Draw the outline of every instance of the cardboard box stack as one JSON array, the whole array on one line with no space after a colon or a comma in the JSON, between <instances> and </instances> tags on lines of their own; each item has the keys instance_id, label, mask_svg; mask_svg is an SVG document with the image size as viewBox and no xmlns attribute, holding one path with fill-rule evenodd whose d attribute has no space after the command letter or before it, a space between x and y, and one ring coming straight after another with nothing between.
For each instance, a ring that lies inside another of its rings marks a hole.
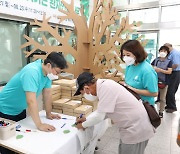
<instances>
[{"instance_id":1,"label":"cardboard box stack","mask_svg":"<svg viewBox=\"0 0 180 154\"><path fill-rule=\"evenodd\" d=\"M65 73L60 73L59 76L60 79L74 79L74 75L70 73L64 72Z\"/></svg>"},{"instance_id":2,"label":"cardboard box stack","mask_svg":"<svg viewBox=\"0 0 180 154\"><path fill-rule=\"evenodd\" d=\"M94 112L97 108L98 101L90 101L86 99L83 97L82 100L82 104L84 105L88 105L92 106Z\"/></svg>"},{"instance_id":3,"label":"cardboard box stack","mask_svg":"<svg viewBox=\"0 0 180 154\"><path fill-rule=\"evenodd\" d=\"M74 109L78 107L82 104L82 102L77 100L71 100L63 104L63 114L70 115L70 116L74 116Z\"/></svg>"},{"instance_id":4,"label":"cardboard box stack","mask_svg":"<svg viewBox=\"0 0 180 154\"><path fill-rule=\"evenodd\" d=\"M53 102L52 111L54 112L61 113L72 116L78 116L81 114L85 114L83 115L88 116L89 114L97 109L97 101L91 102L93 101L89 101L84 98L82 98L82 95L74 96L74 95L76 91L76 81L75 79L71 80L65 79L61 79L59 80L53 81L52 91L53 97ZM61 93L60 94L60 95L57 94ZM58 96L58 100L57 98Z\"/></svg>"},{"instance_id":5,"label":"cardboard box stack","mask_svg":"<svg viewBox=\"0 0 180 154\"><path fill-rule=\"evenodd\" d=\"M61 89L60 85L52 85L51 88L52 97L52 101L53 101L57 100L61 98ZM43 109L45 109L44 102L43 104Z\"/></svg>"},{"instance_id":6,"label":"cardboard box stack","mask_svg":"<svg viewBox=\"0 0 180 154\"><path fill-rule=\"evenodd\" d=\"M75 109L74 110L74 116L79 117L80 114L83 114L86 118L91 112L92 114L93 107L89 105L82 105L80 106Z\"/></svg>"},{"instance_id":7,"label":"cardboard box stack","mask_svg":"<svg viewBox=\"0 0 180 154\"><path fill-rule=\"evenodd\" d=\"M75 84L75 79L71 80L65 79L61 79L59 80L53 81L53 84L60 85L61 87L61 98L67 98L71 99L72 95L72 87L75 86L76 82Z\"/></svg>"},{"instance_id":8,"label":"cardboard box stack","mask_svg":"<svg viewBox=\"0 0 180 154\"><path fill-rule=\"evenodd\" d=\"M52 100L54 101L60 99L61 95L61 89L60 85L53 85L51 86Z\"/></svg>"},{"instance_id":9,"label":"cardboard box stack","mask_svg":"<svg viewBox=\"0 0 180 154\"><path fill-rule=\"evenodd\" d=\"M60 98L62 99L59 99L55 101L53 101L52 111L55 112L59 113L63 113L63 104L64 104L70 100L71 99L64 98Z\"/></svg>"}]
</instances>

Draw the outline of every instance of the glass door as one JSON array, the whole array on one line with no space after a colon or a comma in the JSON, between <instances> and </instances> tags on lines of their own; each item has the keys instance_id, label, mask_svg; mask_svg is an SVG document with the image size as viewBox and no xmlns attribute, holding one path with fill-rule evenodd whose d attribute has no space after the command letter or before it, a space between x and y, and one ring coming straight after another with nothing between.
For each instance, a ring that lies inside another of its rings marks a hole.
<instances>
[{"instance_id":1,"label":"glass door","mask_svg":"<svg viewBox=\"0 0 180 154\"><path fill-rule=\"evenodd\" d=\"M25 23L16 22L5 20L0 20L0 54L1 58L0 63L0 86L6 84L14 74L16 74L25 64L26 66L26 59L22 49L19 47L26 41L23 37L24 33L25 35L25 31L27 24Z\"/></svg>"}]
</instances>

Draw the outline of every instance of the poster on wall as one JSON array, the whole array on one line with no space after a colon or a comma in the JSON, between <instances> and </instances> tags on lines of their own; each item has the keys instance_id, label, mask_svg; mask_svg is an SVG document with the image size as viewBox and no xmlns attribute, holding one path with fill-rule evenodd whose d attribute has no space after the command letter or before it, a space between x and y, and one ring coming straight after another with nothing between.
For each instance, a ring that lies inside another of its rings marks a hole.
<instances>
[{"instance_id":1,"label":"poster on wall","mask_svg":"<svg viewBox=\"0 0 180 154\"><path fill-rule=\"evenodd\" d=\"M58 11L59 7L61 9L65 9L64 5L63 4L60 0L0 0L0 15L8 15L22 18L29 19L33 19L42 20L45 13L46 17L46 18L51 17L50 21L49 22L53 23L58 24L59 22L58 16L63 15L65 15ZM78 0L76 0L74 4L75 10L79 10L80 6L80 1ZM68 20L64 21L61 24L69 26L73 26L73 25L72 21ZM70 3L72 1L70 0L64 0L68 3Z\"/></svg>"}]
</instances>

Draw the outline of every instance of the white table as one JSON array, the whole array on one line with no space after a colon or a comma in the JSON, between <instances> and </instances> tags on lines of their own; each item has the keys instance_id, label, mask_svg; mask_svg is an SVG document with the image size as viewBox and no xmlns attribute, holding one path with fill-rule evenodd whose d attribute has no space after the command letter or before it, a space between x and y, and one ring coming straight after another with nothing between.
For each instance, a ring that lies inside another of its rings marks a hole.
<instances>
[{"instance_id":1,"label":"white table","mask_svg":"<svg viewBox=\"0 0 180 154\"><path fill-rule=\"evenodd\" d=\"M97 142L97 139L100 138L108 127L108 122L109 121L105 120L93 127L89 128L84 131L80 130L80 131L73 127L72 126L75 122L76 118L71 116L65 115L61 115L61 117L67 118L73 120L67 120L59 119L61 120L53 119L55 120L50 120L45 117L45 111L40 111L40 117L42 121L42 122L50 124L56 127L56 131L52 132L48 132L38 131L35 126L31 118L29 116L25 119L18 122L21 126L21 131L28 129L37 131L35 132L16 132L16 135L6 140L0 140L0 145L5 146L10 149L12 149L19 152L31 154L41 154L39 153L48 154L80 154L78 153L88 154L93 153L95 147ZM17 135L23 135L23 138L19 139L15 139ZM64 130L70 130L70 133L66 134L63 133ZM64 123L66 123L66 125L62 128L61 128Z\"/></svg>"}]
</instances>

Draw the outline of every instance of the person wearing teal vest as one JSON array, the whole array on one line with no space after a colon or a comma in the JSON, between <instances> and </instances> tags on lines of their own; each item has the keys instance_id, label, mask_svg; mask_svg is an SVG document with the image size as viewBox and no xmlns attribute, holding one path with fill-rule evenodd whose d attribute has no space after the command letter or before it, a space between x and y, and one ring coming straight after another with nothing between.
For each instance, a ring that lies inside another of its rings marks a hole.
<instances>
[{"instance_id":1,"label":"person wearing teal vest","mask_svg":"<svg viewBox=\"0 0 180 154\"><path fill-rule=\"evenodd\" d=\"M157 97L158 95L158 81L157 74L153 68L146 59L147 58L147 54L142 46L139 41L135 40L127 40L121 47L121 51L120 49L121 55L121 59L125 62L126 66L125 75L125 84L131 89L140 95L142 100L144 101L148 101L151 105L154 105L155 102L154 97Z\"/></svg>"},{"instance_id":2,"label":"person wearing teal vest","mask_svg":"<svg viewBox=\"0 0 180 154\"><path fill-rule=\"evenodd\" d=\"M11 120L18 121L24 119L26 116L26 108L28 111L37 128L42 131L54 131L55 127L51 125L47 124L41 122L38 112L38 105L37 98L42 91L43 101L45 105L46 115L48 119L60 118L59 114L51 114L52 105L51 84L53 79L58 79L58 75L61 71L61 70L67 67L67 63L65 59L61 53L51 52L44 61L40 60L37 60L25 66L21 71L14 75L11 79L2 90L0 93L0 117L6 118Z\"/></svg>"}]
</instances>

